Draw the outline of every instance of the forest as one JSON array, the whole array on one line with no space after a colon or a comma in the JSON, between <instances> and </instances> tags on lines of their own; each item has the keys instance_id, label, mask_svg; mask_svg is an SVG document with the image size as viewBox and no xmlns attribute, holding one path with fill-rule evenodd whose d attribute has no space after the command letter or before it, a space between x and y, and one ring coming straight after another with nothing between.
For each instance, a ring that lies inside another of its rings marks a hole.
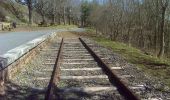
<instances>
[{"instance_id":1,"label":"forest","mask_svg":"<svg viewBox=\"0 0 170 100\"><path fill-rule=\"evenodd\" d=\"M130 46L133 46L142 50L145 54L152 55L159 57L169 57L170 45L170 36L169 34L170 30L169 26L170 26L169 22L170 18L170 0L1 0L0 3L2 9L0 11L0 21L8 21L9 17L5 18L8 13L12 13L17 19L21 19L21 22L27 23L31 25L37 24L46 26L51 25L61 25L59 24L67 25L74 24L79 26L93 29L96 33L96 35L104 37L109 39L115 41L123 42ZM4 11L8 8L8 12ZM17 9L21 7L23 9Z\"/></svg>"},{"instance_id":2,"label":"forest","mask_svg":"<svg viewBox=\"0 0 170 100\"><path fill-rule=\"evenodd\" d=\"M110 0L106 1L101 4L95 0L89 5L82 6L82 9L86 9L85 13L86 17L84 18L85 20L85 24L89 25L95 28L97 32L101 33L104 37L105 36L114 41L120 41L125 43L136 47L139 48L147 54L151 54L155 55L159 57L163 57L164 53L168 55L169 49L169 37L170 39L169 30L169 0Z\"/></svg>"}]
</instances>

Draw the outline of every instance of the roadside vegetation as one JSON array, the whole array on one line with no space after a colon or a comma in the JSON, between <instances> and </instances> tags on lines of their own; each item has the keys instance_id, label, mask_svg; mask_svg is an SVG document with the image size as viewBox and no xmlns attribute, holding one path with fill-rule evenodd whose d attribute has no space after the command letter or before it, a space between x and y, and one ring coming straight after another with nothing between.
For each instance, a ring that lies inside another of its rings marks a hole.
<instances>
[{"instance_id":1,"label":"roadside vegetation","mask_svg":"<svg viewBox=\"0 0 170 100\"><path fill-rule=\"evenodd\" d=\"M70 25L74 24L75 25L79 25L81 13L80 15L80 9L79 9L81 5L80 2L82 1L72 0L0 0L0 22L8 22L10 23L15 22L20 25L21 24L26 24L30 26L34 26L37 25L41 27L42 26L46 27L50 26L63 25Z\"/></svg>"},{"instance_id":2,"label":"roadside vegetation","mask_svg":"<svg viewBox=\"0 0 170 100\"><path fill-rule=\"evenodd\" d=\"M28 20L27 12L28 12L26 7L18 3L14 2L10 0L1 0L0 3L0 22L14 22L14 21L21 24L22 22L22 24L27 22L28 21L27 18Z\"/></svg>"},{"instance_id":3,"label":"roadside vegetation","mask_svg":"<svg viewBox=\"0 0 170 100\"><path fill-rule=\"evenodd\" d=\"M166 58L159 58L155 56L148 54L147 54L139 49L128 45L124 43L110 40L111 39L105 38L102 36L96 36L95 31L96 30L91 29L87 29L87 33L86 36L90 37L98 43L103 46L110 49L114 52L119 54L128 62L137 66L139 70L141 70L146 73L146 74L156 78L164 82L164 84L168 85L170 88L170 73L169 75L170 69L170 59Z\"/></svg>"},{"instance_id":4,"label":"roadside vegetation","mask_svg":"<svg viewBox=\"0 0 170 100\"><path fill-rule=\"evenodd\" d=\"M68 29L68 30L73 28L77 28L77 25L55 25L47 27L33 26L24 25L21 25L17 26L17 28L11 30L10 32L14 32L23 31L32 31L45 30L49 30L52 29L50 30L63 29ZM10 31L6 30L4 31L0 31L0 34L4 33L5 34L9 32Z\"/></svg>"}]
</instances>

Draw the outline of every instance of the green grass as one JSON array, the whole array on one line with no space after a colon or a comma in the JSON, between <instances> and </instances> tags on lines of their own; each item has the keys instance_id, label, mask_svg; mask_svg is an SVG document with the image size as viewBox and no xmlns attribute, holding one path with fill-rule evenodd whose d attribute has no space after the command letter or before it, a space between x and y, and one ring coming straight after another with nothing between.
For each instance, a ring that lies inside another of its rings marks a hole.
<instances>
[{"instance_id":1,"label":"green grass","mask_svg":"<svg viewBox=\"0 0 170 100\"><path fill-rule=\"evenodd\" d=\"M77 26L75 25L54 25L50 26L44 28L56 29L66 29L77 28ZM43 28L45 27L41 27Z\"/></svg>"},{"instance_id":2,"label":"green grass","mask_svg":"<svg viewBox=\"0 0 170 100\"><path fill-rule=\"evenodd\" d=\"M99 43L107 47L112 48L113 51L123 55L126 59L132 63L143 64L150 65L148 64L153 65L163 65L161 64L165 65L163 64L167 65L170 65L170 62L169 62L165 60L163 60L153 56L144 54L143 52L138 49L127 45L123 43L113 41L103 38L98 38L100 37L96 38L97 37L93 38Z\"/></svg>"},{"instance_id":3,"label":"green grass","mask_svg":"<svg viewBox=\"0 0 170 100\"><path fill-rule=\"evenodd\" d=\"M58 25L56 26L52 26L50 27L61 28L67 28L65 29L75 28L78 26L74 25Z\"/></svg>"},{"instance_id":4,"label":"green grass","mask_svg":"<svg viewBox=\"0 0 170 100\"><path fill-rule=\"evenodd\" d=\"M149 55L144 54L141 50L138 49L127 45L123 43L112 41L108 39L100 37L92 37L93 39L103 46L104 46L111 49L116 53L120 54L125 59L129 62L136 65L139 69L143 71L148 75L153 76L153 77L161 79L164 83L170 87L170 61L164 59L160 59L156 57Z\"/></svg>"}]
</instances>

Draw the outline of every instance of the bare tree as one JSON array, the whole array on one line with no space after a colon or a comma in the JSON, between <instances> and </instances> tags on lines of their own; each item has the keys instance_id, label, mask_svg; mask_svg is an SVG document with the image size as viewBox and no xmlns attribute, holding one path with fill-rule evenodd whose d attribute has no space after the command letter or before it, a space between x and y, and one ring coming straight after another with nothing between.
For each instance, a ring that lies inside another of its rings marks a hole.
<instances>
[{"instance_id":1,"label":"bare tree","mask_svg":"<svg viewBox=\"0 0 170 100\"><path fill-rule=\"evenodd\" d=\"M29 13L29 23L31 26L32 22L32 8L33 10L32 4L32 0L27 0L28 9Z\"/></svg>"},{"instance_id":2,"label":"bare tree","mask_svg":"<svg viewBox=\"0 0 170 100\"><path fill-rule=\"evenodd\" d=\"M47 0L37 0L35 6L36 10L42 17L42 24L46 24L46 20L45 19L47 12L49 9L50 8L48 4L49 4L49 1Z\"/></svg>"},{"instance_id":3,"label":"bare tree","mask_svg":"<svg viewBox=\"0 0 170 100\"><path fill-rule=\"evenodd\" d=\"M167 49L169 45L168 38L168 33L164 33L170 31L168 27L170 25L168 15L169 17L170 13L167 13L169 8L169 0L107 0L101 4L103 5L99 4L96 5L97 0L92 0L95 2L91 2L94 4L90 4L88 5L93 5L88 18L87 19L91 22L89 23L104 35L102 36L108 37L112 40L116 40L121 41L127 43L130 45L136 46L142 49L143 50L150 50L154 49L156 52L159 46L159 50L158 57L159 57L163 56L164 52L167 52L166 47Z\"/></svg>"},{"instance_id":4,"label":"bare tree","mask_svg":"<svg viewBox=\"0 0 170 100\"><path fill-rule=\"evenodd\" d=\"M160 1L161 5L161 17L160 30L161 37L159 38L161 38L160 45L160 50L158 56L158 57L162 57L164 55L165 43L165 37L164 37L165 35L164 30L165 20L166 8L167 10L169 0L162 0Z\"/></svg>"}]
</instances>

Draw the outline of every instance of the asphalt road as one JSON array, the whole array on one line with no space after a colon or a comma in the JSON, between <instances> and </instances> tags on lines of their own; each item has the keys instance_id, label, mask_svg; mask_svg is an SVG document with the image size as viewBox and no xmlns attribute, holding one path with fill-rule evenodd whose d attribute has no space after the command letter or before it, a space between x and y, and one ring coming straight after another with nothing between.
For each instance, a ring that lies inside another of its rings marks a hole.
<instances>
[{"instance_id":1,"label":"asphalt road","mask_svg":"<svg viewBox=\"0 0 170 100\"><path fill-rule=\"evenodd\" d=\"M42 36L46 34L51 34L49 33L56 31L54 30L44 30L42 31L38 31L22 32L17 32L1 33L0 36L0 55L1 55L14 48L23 44L36 38Z\"/></svg>"},{"instance_id":2,"label":"asphalt road","mask_svg":"<svg viewBox=\"0 0 170 100\"><path fill-rule=\"evenodd\" d=\"M64 29L57 29L55 30L45 30L37 31L21 32L17 32L1 33L0 36L0 55L2 55L6 53L8 51L25 43L27 43L27 42L39 37L45 35L45 34L49 34L53 32L67 31ZM69 31L74 31L81 32L85 31L85 29L79 28L74 28Z\"/></svg>"}]
</instances>

